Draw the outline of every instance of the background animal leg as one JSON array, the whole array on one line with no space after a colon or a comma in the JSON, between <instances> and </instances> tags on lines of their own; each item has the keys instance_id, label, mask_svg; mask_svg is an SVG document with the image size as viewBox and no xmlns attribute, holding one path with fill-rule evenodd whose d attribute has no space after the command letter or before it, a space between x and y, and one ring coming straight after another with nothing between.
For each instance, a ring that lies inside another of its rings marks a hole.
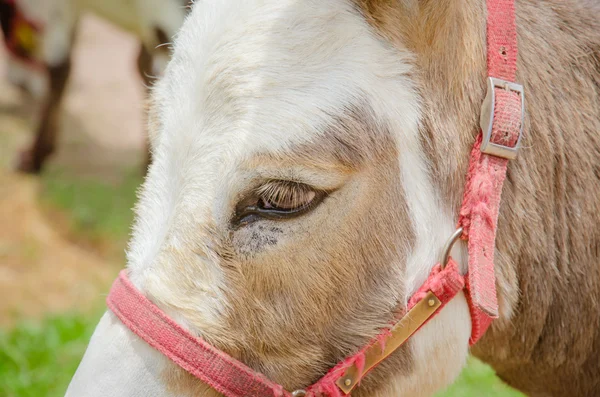
<instances>
[{"instance_id":1,"label":"background animal leg","mask_svg":"<svg viewBox=\"0 0 600 397\"><path fill-rule=\"evenodd\" d=\"M48 66L48 72L50 87L50 92L45 104L43 106L40 122L36 134L35 140L32 146L28 149L21 153L18 165L17 166L18 170L29 173L38 173L41 171L45 161L49 155L54 152L60 114L60 108L68 80L71 69L71 58L69 54L64 61L55 66Z\"/></svg>"}]
</instances>

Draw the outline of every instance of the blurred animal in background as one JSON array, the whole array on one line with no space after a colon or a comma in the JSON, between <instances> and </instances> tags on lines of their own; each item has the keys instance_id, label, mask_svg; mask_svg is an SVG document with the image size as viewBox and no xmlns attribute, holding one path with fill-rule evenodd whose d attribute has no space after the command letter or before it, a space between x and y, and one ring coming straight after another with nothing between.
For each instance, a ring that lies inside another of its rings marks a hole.
<instances>
[{"instance_id":1,"label":"blurred animal in background","mask_svg":"<svg viewBox=\"0 0 600 397\"><path fill-rule=\"evenodd\" d=\"M137 64L140 75L146 87L150 87L154 76L160 75L167 63L170 55L168 44L183 22L189 5L187 0L0 0L0 20L6 48L9 54L7 73L8 80L33 98L42 102L41 111L33 142L18 158L17 167L21 172L40 173L46 160L53 152L56 144L60 108L71 70L71 56L74 45L78 23L84 13L91 12L138 37L140 41L140 47ZM151 159L148 150L144 170Z\"/></svg>"},{"instance_id":2,"label":"blurred animal in background","mask_svg":"<svg viewBox=\"0 0 600 397\"><path fill-rule=\"evenodd\" d=\"M39 44L38 42L41 28L37 23L25 17L20 7L18 7L15 0L0 0L0 25L4 38L4 43L9 54L7 72L7 77L10 82L18 86L24 91L36 98L40 98L45 94L46 82L44 76L44 65L36 58L35 51Z\"/></svg>"}]
</instances>

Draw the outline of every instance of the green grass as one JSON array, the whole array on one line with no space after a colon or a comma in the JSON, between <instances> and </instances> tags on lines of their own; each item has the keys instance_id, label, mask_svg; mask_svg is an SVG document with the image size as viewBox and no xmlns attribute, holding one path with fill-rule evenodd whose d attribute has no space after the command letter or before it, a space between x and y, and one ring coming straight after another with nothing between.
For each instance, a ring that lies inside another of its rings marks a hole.
<instances>
[{"instance_id":1,"label":"green grass","mask_svg":"<svg viewBox=\"0 0 600 397\"><path fill-rule=\"evenodd\" d=\"M0 331L0 397L53 397L64 396L65 389L78 365L85 348L98 320L98 316L77 314L66 314L61 316L49 317L40 323L22 322L9 331Z\"/></svg>"},{"instance_id":2,"label":"green grass","mask_svg":"<svg viewBox=\"0 0 600 397\"><path fill-rule=\"evenodd\" d=\"M98 313L76 314L69 313L48 318L39 322L21 322L10 330L0 331L0 397L55 397L62 396L79 362L99 318ZM119 247L124 246L132 219L131 209L135 201L135 192L142 178L134 172L125 176L121 182L113 184L72 176L55 171L42 176L42 197L48 206L64 211L67 215L72 234L93 240L105 240ZM505 386L495 375L491 368L475 359L470 359L467 367L453 386L436 397L518 397L522 395Z\"/></svg>"},{"instance_id":3,"label":"green grass","mask_svg":"<svg viewBox=\"0 0 600 397\"><path fill-rule=\"evenodd\" d=\"M436 397L524 397L524 395L510 388L497 378L492 368L485 364L474 358L470 358L467 366L462 372L460 376L455 383L443 392L439 393Z\"/></svg>"}]
</instances>

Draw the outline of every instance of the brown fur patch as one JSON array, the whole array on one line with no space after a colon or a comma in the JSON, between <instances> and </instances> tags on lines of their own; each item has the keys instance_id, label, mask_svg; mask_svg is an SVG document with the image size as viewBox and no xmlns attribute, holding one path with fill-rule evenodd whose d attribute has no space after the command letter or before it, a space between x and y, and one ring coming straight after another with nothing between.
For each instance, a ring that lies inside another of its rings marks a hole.
<instances>
[{"instance_id":1,"label":"brown fur patch","mask_svg":"<svg viewBox=\"0 0 600 397\"><path fill-rule=\"evenodd\" d=\"M496 261L502 316L473 351L477 355L493 365L500 376L510 384L532 395L560 395L583 396L600 395L600 312L598 305L600 297L600 100L600 8L596 2L578 0L532 1L516 1L519 45L518 81L525 85L527 118L523 148L518 159L510 164L499 221ZM426 110L422 136L437 184L457 211L460 204L469 151L477 132L479 108L483 98L486 71L485 50L485 1L471 0L409 1L357 0L358 5L378 32L397 46L415 51L417 76Z\"/></svg>"}]
</instances>

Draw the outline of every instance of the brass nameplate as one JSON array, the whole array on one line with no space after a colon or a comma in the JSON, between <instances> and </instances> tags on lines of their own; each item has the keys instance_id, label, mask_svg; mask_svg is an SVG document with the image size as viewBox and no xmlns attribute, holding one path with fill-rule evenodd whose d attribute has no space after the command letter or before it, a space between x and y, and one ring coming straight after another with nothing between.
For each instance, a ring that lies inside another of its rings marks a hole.
<instances>
[{"instance_id":1,"label":"brass nameplate","mask_svg":"<svg viewBox=\"0 0 600 397\"><path fill-rule=\"evenodd\" d=\"M338 379L336 383L341 390L348 395L356 386L364 373L365 374L397 349L418 329L432 316L441 305L441 301L431 292L428 292L426 296L421 300L404 316L395 324L391 330L391 336L387 338L383 351L380 344L376 343L367 349L365 356L365 366L361 374L358 369L355 365L347 369L345 375Z\"/></svg>"}]
</instances>

